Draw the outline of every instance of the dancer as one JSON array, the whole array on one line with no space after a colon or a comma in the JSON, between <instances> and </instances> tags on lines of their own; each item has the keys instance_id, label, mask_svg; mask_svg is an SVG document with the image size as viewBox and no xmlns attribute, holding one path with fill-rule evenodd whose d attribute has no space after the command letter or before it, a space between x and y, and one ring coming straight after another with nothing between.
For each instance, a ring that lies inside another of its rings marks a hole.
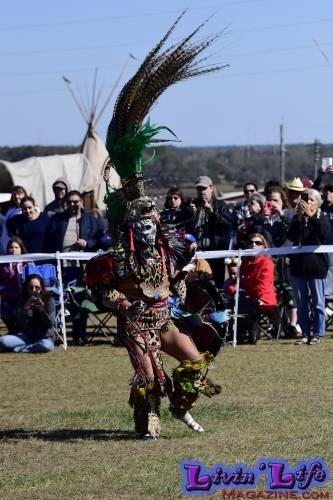
<instances>
[{"instance_id":1,"label":"dancer","mask_svg":"<svg viewBox=\"0 0 333 500\"><path fill-rule=\"evenodd\" d=\"M134 76L123 88L118 97L108 132L106 144L111 160L104 174L107 185L106 205L114 247L109 253L92 259L86 266L86 283L97 303L117 314L121 338L128 351L135 373L131 383L130 403L134 410L135 430L145 439L154 439L160 436L159 406L161 395L169 395L171 413L195 431L202 432L203 428L194 420L189 412L201 392L209 397L220 392L221 388L210 381L205 375L213 356L209 353L200 354L190 337L180 332L171 319L168 307L170 288L180 294L184 286L185 268L191 257L186 243L176 238L168 240L163 236L159 222L159 215L152 200L145 195L141 161L144 149L147 145L159 141L152 139L162 130L170 130L166 127L157 127L150 124L149 120L143 125L143 120L158 97L171 85L181 80L220 69L224 66L200 66L196 59L217 37L213 36L196 43L192 39L204 23L178 44L161 51L166 41L183 15L182 14L167 33L148 55ZM173 372L172 380L164 373L161 355L161 350L177 359L181 363ZM122 188L114 191L108 182L110 170L113 166L121 178Z\"/></svg>"}]
</instances>

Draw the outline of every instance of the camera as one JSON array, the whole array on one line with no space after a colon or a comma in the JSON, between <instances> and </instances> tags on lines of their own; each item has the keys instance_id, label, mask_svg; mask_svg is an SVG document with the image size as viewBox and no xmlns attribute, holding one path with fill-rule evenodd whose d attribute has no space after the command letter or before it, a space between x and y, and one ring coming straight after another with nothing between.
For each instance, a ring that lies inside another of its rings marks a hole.
<instances>
[{"instance_id":1,"label":"camera","mask_svg":"<svg viewBox=\"0 0 333 500\"><path fill-rule=\"evenodd\" d=\"M308 193L306 192L302 192L301 195L301 199L307 203L308 203Z\"/></svg>"},{"instance_id":2,"label":"camera","mask_svg":"<svg viewBox=\"0 0 333 500\"><path fill-rule=\"evenodd\" d=\"M205 203L205 200L202 198L197 198L195 201L195 206L196 204L197 208L204 207Z\"/></svg>"},{"instance_id":3,"label":"camera","mask_svg":"<svg viewBox=\"0 0 333 500\"><path fill-rule=\"evenodd\" d=\"M271 216L272 212L273 207L271 201L265 201L264 203L264 207L265 211L267 211Z\"/></svg>"},{"instance_id":4,"label":"camera","mask_svg":"<svg viewBox=\"0 0 333 500\"><path fill-rule=\"evenodd\" d=\"M31 294L33 295L31 297L33 302L35 302L39 300L39 296L35 294Z\"/></svg>"}]
</instances>

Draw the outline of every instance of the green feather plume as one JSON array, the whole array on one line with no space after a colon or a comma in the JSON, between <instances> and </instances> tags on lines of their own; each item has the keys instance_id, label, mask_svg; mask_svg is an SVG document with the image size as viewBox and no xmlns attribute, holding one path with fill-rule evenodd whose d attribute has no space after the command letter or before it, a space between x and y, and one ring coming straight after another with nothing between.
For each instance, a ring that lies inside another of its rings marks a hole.
<instances>
[{"instance_id":1,"label":"green feather plume","mask_svg":"<svg viewBox=\"0 0 333 500\"><path fill-rule=\"evenodd\" d=\"M149 120L136 131L132 125L122 136L116 136L113 134L109 134L106 145L111 157L114 168L122 179L129 177L132 174L140 174L142 171L142 156L146 146L152 143L152 139L162 130L167 130L175 137L175 135L168 127L151 125L149 119Z\"/></svg>"}]
</instances>

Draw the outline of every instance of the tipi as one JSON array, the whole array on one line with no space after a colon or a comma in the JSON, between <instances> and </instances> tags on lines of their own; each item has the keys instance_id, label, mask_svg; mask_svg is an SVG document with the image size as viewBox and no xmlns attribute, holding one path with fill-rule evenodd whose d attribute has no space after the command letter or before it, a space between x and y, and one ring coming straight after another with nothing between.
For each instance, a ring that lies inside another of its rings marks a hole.
<instances>
[{"instance_id":1,"label":"tipi","mask_svg":"<svg viewBox=\"0 0 333 500\"><path fill-rule=\"evenodd\" d=\"M89 161L94 168L99 178L99 181L94 190L94 200L100 209L104 209L104 199L106 191L103 176L105 167L109 159L108 153L104 143L97 133L96 128L99 121L112 97L114 91L130 59L134 59L134 55L130 54L108 96L102 106L99 107L102 92L102 88L96 93L97 79L97 69L95 70L92 94L90 103L85 103L80 93L73 90L71 82L68 78L63 76L63 79L81 114L86 123L88 128L81 146L80 151ZM114 169L110 168L110 172L109 185L117 189L121 186L120 178Z\"/></svg>"}]
</instances>

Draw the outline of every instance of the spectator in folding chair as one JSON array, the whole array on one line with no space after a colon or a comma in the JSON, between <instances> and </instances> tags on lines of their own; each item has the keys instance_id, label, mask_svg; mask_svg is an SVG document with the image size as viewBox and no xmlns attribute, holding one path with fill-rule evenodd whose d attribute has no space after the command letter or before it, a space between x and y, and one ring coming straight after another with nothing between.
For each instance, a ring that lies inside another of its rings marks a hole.
<instances>
[{"instance_id":1,"label":"spectator in folding chair","mask_svg":"<svg viewBox=\"0 0 333 500\"><path fill-rule=\"evenodd\" d=\"M46 292L43 280L38 274L31 274L25 281L23 285L22 294L21 307L18 316L19 333L14 334L8 334L0 337L0 350L6 350L15 352L30 353L45 353L54 350L54 343L55 333L54 329L55 313L55 306L54 299Z\"/></svg>"},{"instance_id":2,"label":"spectator in folding chair","mask_svg":"<svg viewBox=\"0 0 333 500\"><path fill-rule=\"evenodd\" d=\"M0 285L1 307L1 318L7 328L9 333L16 333L18 328L17 320L21 290L23 268L25 264L22 262L10 262L6 263L0 264ZM8 255L18 255L25 254L26 250L22 240L18 237L13 237L8 241L6 253Z\"/></svg>"},{"instance_id":3,"label":"spectator in folding chair","mask_svg":"<svg viewBox=\"0 0 333 500\"><path fill-rule=\"evenodd\" d=\"M47 251L52 252L72 252L93 251L97 249L99 233L99 226L96 217L90 212L85 211L83 205L83 197L79 191L73 190L68 193L66 200L66 210L51 217L47 235ZM70 282L75 282L76 289L73 289L72 298L67 305L71 315L73 329L72 330L73 343L77 345L84 345L86 342L86 332L87 312L79 306L85 297L84 271L83 266L80 261L74 260L69 260L62 263L62 272L64 287L65 289Z\"/></svg>"},{"instance_id":4,"label":"spectator in folding chair","mask_svg":"<svg viewBox=\"0 0 333 500\"><path fill-rule=\"evenodd\" d=\"M239 299L239 307L238 312L241 316L238 321L238 342L243 344L245 331L248 330L248 343L252 344L256 344L259 334L259 325L261 314L267 314L275 328L279 329L280 319L274 285L274 265L270 256L262 255L243 257L240 269L240 287L241 293ZM259 249L268 248L268 243L264 236L259 233L251 233L248 238L247 248L252 249Z\"/></svg>"}]
</instances>

